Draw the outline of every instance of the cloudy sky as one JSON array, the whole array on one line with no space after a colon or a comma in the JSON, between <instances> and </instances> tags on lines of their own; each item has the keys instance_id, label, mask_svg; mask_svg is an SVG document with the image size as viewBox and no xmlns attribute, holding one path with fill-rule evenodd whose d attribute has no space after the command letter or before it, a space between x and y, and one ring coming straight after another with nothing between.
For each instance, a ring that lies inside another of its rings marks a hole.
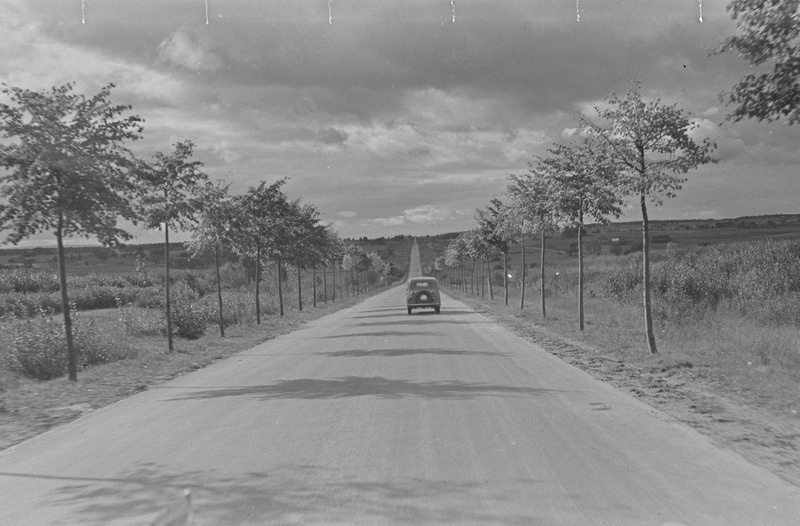
<instances>
[{"instance_id":1,"label":"cloudy sky","mask_svg":"<svg viewBox=\"0 0 800 526\"><path fill-rule=\"evenodd\" d=\"M525 172L530 157L567 138L581 112L588 113L612 91L624 91L633 77L642 81L645 95L677 103L697 119L704 134L717 140L719 163L691 172L683 191L652 214L654 218L721 218L770 213L798 213L800 127L753 122L725 123L726 108L719 103L719 93L749 71L737 55L709 56L709 52L736 29L725 9L726 0L190 0L2 0L0 12L0 81L36 90L75 81L78 90L90 94L113 81L113 101L128 104L145 120L145 138L132 146L144 157L189 137L198 145L196 157L212 177L228 180L236 194L255 184L288 177L287 193L315 204L344 237L452 232L472 228L474 211L505 191L507 174ZM140 242L160 239L160 234L135 231ZM632 206L625 218L639 219Z\"/></svg>"}]
</instances>

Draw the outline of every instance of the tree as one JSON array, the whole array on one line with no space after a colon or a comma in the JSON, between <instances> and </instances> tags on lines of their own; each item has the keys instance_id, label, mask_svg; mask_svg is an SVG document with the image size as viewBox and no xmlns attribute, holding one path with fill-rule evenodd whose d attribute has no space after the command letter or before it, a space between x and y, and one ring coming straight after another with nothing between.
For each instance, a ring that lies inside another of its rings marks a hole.
<instances>
[{"instance_id":1,"label":"tree","mask_svg":"<svg viewBox=\"0 0 800 526\"><path fill-rule=\"evenodd\" d=\"M457 270L456 282L459 290L466 292L466 287L463 272L463 260L466 254L466 247L464 237L460 235L450 241L445 251L444 261L446 266L450 268L456 268Z\"/></svg>"},{"instance_id":2,"label":"tree","mask_svg":"<svg viewBox=\"0 0 800 526\"><path fill-rule=\"evenodd\" d=\"M4 242L14 244L34 234L48 231L54 233L57 241L59 274L67 354L68 378L77 381L77 360L73 339L67 284L63 239L71 235L95 236L104 246L115 246L132 236L116 226L119 217L135 223L138 219L133 206L137 189L131 176L134 158L125 145L142 137L142 118L122 115L132 107L123 105L113 105L109 99L113 84L108 84L92 97L74 93L72 83L39 92L4 85L2 92L8 103L0 103L0 164L5 170L0 173L0 231L10 231Z\"/></svg>"},{"instance_id":3,"label":"tree","mask_svg":"<svg viewBox=\"0 0 800 526\"><path fill-rule=\"evenodd\" d=\"M485 243L490 247L502 253L504 265L504 303L508 306L508 255L511 243L513 242L512 232L508 230L504 222L507 218L506 205L497 198L493 198L490 203L484 209L478 210L476 219L478 224L477 229ZM491 297L491 269L489 269L490 275L489 280Z\"/></svg>"},{"instance_id":4,"label":"tree","mask_svg":"<svg viewBox=\"0 0 800 526\"><path fill-rule=\"evenodd\" d=\"M643 275L643 298L646 334L650 353L657 353L657 348L653 326L651 302L648 201L660 206L664 197L674 197L686 179L682 175L704 163L715 162L709 155L716 145L707 138L698 144L691 137L691 131L698 126L676 105L663 105L659 98L648 103L642 99L639 82L635 81L622 99L613 93L606 99L606 108L594 108L603 123L598 125L585 116L580 119L587 132L595 135L607 144L610 157L620 174L620 190L625 195L631 195L638 199L642 217Z\"/></svg>"},{"instance_id":5,"label":"tree","mask_svg":"<svg viewBox=\"0 0 800 526\"><path fill-rule=\"evenodd\" d=\"M622 199L616 187L616 168L611 161L611 152L606 142L590 135L578 142L567 145L556 145L548 150L550 157L542 160L541 166L548 170L547 181L550 188L549 194L560 222L564 228L576 228L578 237L577 250L579 265L578 295L579 299L579 330L584 330L584 259L583 234L586 221L590 217L606 225L610 216L618 218L621 214Z\"/></svg>"},{"instance_id":6,"label":"tree","mask_svg":"<svg viewBox=\"0 0 800 526\"><path fill-rule=\"evenodd\" d=\"M257 187L250 187L247 192L236 200L232 229L233 240L232 247L239 256L245 258L252 258L256 265L255 276L256 285L255 294L256 320L257 324L261 324L260 291L261 261L266 250L278 242L279 228L282 213L278 209L287 206L287 199L281 188L287 182L284 178L270 185L265 182L260 183ZM278 279L282 278L278 272Z\"/></svg>"},{"instance_id":7,"label":"tree","mask_svg":"<svg viewBox=\"0 0 800 526\"><path fill-rule=\"evenodd\" d=\"M529 172L522 175L509 175L510 183L507 188L507 192L510 198L510 212L519 224L521 235L530 232L539 232L541 241L540 246L540 265L541 269L540 284L541 306L542 318L546 317L546 294L545 269L546 237L556 230L556 211L551 201L550 189L547 183L547 171L546 166L542 166L542 158L535 157L529 164ZM524 308L524 290L521 296L520 309ZM524 272L524 257L523 259L523 274ZM524 255L524 241L522 249Z\"/></svg>"},{"instance_id":8,"label":"tree","mask_svg":"<svg viewBox=\"0 0 800 526\"><path fill-rule=\"evenodd\" d=\"M800 0L732 0L727 8L741 33L725 40L715 53L735 51L752 66L771 65L771 71L748 74L735 85L730 92L723 92L720 97L729 104L737 106L729 117L736 121L746 118L771 121L783 118L791 125L800 122Z\"/></svg>"},{"instance_id":9,"label":"tree","mask_svg":"<svg viewBox=\"0 0 800 526\"><path fill-rule=\"evenodd\" d=\"M317 244L323 240L319 218L319 213L313 205L309 204L301 205L299 201L295 201L284 220L286 243L280 245L280 252L281 256L295 266L297 273L298 299L298 310L303 311L302 294L302 271L315 266L317 259Z\"/></svg>"},{"instance_id":10,"label":"tree","mask_svg":"<svg viewBox=\"0 0 800 526\"><path fill-rule=\"evenodd\" d=\"M194 151L194 143L190 140L173 144L173 151L167 155L157 151L151 162L140 162L138 173L140 179L144 184L144 194L141 200L142 214L146 220L146 227L150 229L164 229L165 237L164 251L165 267L165 311L167 327L168 351L174 351L171 313L169 235L170 227L186 229L196 221L196 213L200 208L199 191L208 178L200 169L204 163L197 161L191 161Z\"/></svg>"},{"instance_id":11,"label":"tree","mask_svg":"<svg viewBox=\"0 0 800 526\"><path fill-rule=\"evenodd\" d=\"M232 202L228 192L229 185L221 183L214 184L208 184L202 189L201 200L204 204L198 222L192 230L192 239L189 245L191 251L195 254L210 252L214 253L218 300L219 328L221 337L225 337L225 328L223 310L223 302L220 269L220 253L223 247L230 246L229 234L233 220Z\"/></svg>"}]
</instances>

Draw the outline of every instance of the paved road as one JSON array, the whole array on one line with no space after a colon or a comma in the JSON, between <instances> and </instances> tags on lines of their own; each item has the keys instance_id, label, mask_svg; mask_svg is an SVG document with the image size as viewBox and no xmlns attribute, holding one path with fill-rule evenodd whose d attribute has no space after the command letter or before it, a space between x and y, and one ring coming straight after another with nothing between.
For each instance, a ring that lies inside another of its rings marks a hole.
<instances>
[{"instance_id":1,"label":"paved road","mask_svg":"<svg viewBox=\"0 0 800 526\"><path fill-rule=\"evenodd\" d=\"M196 524L552 524L719 525L800 524L800 489L712 445L706 438L515 337L458 302L445 298L442 314L406 314L400 286L236 356L120 402L0 453L0 524L144 524L186 487L192 491Z\"/></svg>"},{"instance_id":2,"label":"paved road","mask_svg":"<svg viewBox=\"0 0 800 526\"><path fill-rule=\"evenodd\" d=\"M422 271L422 267L420 261L420 256L418 244L415 239L411 246L410 256L409 273L409 277L419 277L423 275Z\"/></svg>"}]
</instances>

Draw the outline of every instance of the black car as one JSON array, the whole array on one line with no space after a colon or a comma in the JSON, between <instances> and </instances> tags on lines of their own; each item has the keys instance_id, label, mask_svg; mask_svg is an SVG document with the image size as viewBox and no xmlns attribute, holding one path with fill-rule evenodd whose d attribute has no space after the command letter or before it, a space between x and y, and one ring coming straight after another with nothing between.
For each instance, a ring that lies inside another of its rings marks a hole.
<instances>
[{"instance_id":1,"label":"black car","mask_svg":"<svg viewBox=\"0 0 800 526\"><path fill-rule=\"evenodd\" d=\"M407 308L409 316L412 312L413 308L433 308L436 314L440 312L441 304L438 282L435 278L429 277L418 277L409 279L407 286Z\"/></svg>"}]
</instances>

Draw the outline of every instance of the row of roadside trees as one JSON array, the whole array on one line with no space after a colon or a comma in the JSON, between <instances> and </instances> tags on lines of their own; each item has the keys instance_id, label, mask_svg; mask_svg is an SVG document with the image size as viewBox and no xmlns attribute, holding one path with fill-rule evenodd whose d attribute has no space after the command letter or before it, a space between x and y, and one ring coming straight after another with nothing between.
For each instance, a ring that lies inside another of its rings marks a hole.
<instances>
[{"instance_id":1,"label":"row of roadside trees","mask_svg":"<svg viewBox=\"0 0 800 526\"><path fill-rule=\"evenodd\" d=\"M553 144L544 156L535 156L524 174L509 176L505 199L494 199L476 214L477 226L452 240L439 263L463 271L464 260L486 261L495 254L502 253L504 257L505 302L508 303L508 251L513 242L524 244L526 234L538 234L541 244L541 316L546 316L545 289L545 244L548 235L569 229L578 231L578 321L580 330L584 329L583 272L583 232L586 225L593 222L605 223L620 216L626 201L638 203L642 218L643 271L643 306L646 334L650 353L657 352L650 295L650 243L648 205L660 205L664 198L674 196L685 180L684 174L700 165L715 161L710 155L716 145L712 141L693 137L697 124L682 110L675 105L667 105L658 100L647 102L642 98L640 84L636 81L623 96L611 95L602 108L595 108L596 116L580 116L576 139L568 143ZM523 276L519 308L524 307L525 293ZM458 280L465 289L467 282Z\"/></svg>"},{"instance_id":2,"label":"row of roadside trees","mask_svg":"<svg viewBox=\"0 0 800 526\"><path fill-rule=\"evenodd\" d=\"M677 105L663 105L660 100L646 102L640 94L639 83L635 83L623 97L612 95L593 117L581 116L579 123L579 138L570 144L554 144L545 156L534 157L526 174L510 176L505 201L495 200L477 215L478 227L453 240L435 265L451 266L462 274L464 259L478 260L486 257L489 250L503 253L507 262L508 245L518 239L523 245L523 270L525 234L538 233L541 239L541 287L542 315L546 316L545 299L545 243L547 235L566 228L577 229L579 272L579 327L583 330L583 261L582 232L587 219L603 223L620 216L621 206L627 201L638 202L642 218L644 324L650 353L657 352L650 300L650 246L648 204L657 205L680 190L687 172L713 160L709 155L715 146L708 138L698 142L693 132L697 126ZM726 39L712 54L735 52L750 65L758 68L738 81L732 88L720 94L720 100L734 108L727 119L736 122L746 118L768 121L783 120L789 125L800 123L800 23L800 0L731 0L727 7L740 33ZM519 307L524 307L524 278Z\"/></svg>"},{"instance_id":3,"label":"row of roadside trees","mask_svg":"<svg viewBox=\"0 0 800 526\"><path fill-rule=\"evenodd\" d=\"M167 153L157 152L149 160L136 157L127 146L142 137L143 119L127 114L132 107L111 104L111 83L90 98L74 92L72 83L40 92L4 85L2 93L8 102L0 104L0 191L0 231L8 232L5 242L14 244L40 232L53 232L57 242L60 285L70 380L78 379L67 286L64 238L71 236L95 237L103 246L118 246L133 236L117 224L121 220L164 231L165 311L169 352L173 350L173 326L171 313L169 235L177 230L192 233L191 251L215 254L220 332L224 337L223 306L220 273L221 254L230 254L255 265L256 322L261 324L260 285L263 264L268 262L277 266L279 314L284 315L282 278L285 265L296 269L298 281L298 308L302 310L301 273L330 265L343 271L351 274L354 294L364 289L360 282L377 283L390 269L377 254L368 254L358 246L346 247L332 227L321 222L319 212L312 204L289 198L283 190L285 180L250 187L243 195L230 195L228 184L212 182L203 170L203 163L193 158L195 146L191 140L175 143Z\"/></svg>"}]
</instances>

